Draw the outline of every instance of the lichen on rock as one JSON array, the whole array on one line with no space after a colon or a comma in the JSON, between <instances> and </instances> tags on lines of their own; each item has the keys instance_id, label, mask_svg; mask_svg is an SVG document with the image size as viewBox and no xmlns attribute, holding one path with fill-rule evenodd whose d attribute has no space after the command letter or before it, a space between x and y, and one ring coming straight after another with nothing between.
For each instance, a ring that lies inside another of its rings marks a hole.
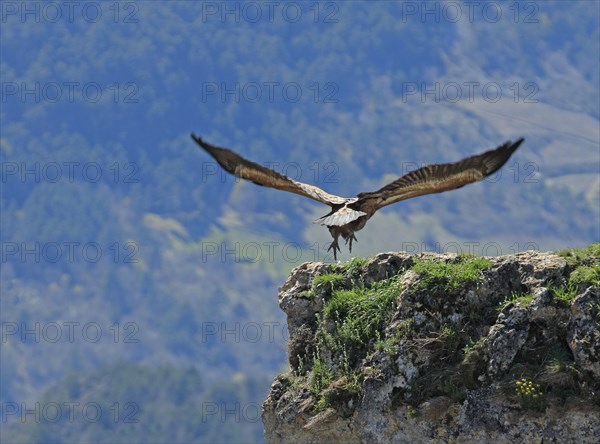
<instances>
[{"instance_id":1,"label":"lichen on rock","mask_svg":"<svg viewBox=\"0 0 600 444\"><path fill-rule=\"evenodd\" d=\"M566 250L557 254L529 251L512 255L489 258L449 254L382 253L369 260L354 260L343 265L307 263L295 268L280 290L279 301L288 318L290 371L277 377L264 404L262 415L267 442L493 442L600 442L600 244L593 244L582 250Z\"/></svg>"}]
</instances>

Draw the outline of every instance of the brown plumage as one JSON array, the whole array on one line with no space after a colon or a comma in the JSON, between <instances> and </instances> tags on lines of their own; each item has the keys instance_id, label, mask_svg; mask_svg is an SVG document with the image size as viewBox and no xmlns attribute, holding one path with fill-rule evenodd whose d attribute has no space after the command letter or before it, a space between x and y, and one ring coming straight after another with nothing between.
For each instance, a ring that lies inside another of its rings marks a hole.
<instances>
[{"instance_id":1,"label":"brown plumage","mask_svg":"<svg viewBox=\"0 0 600 444\"><path fill-rule=\"evenodd\" d=\"M295 181L271 169L247 160L230 150L206 143L199 137L192 134L191 137L205 150L228 172L236 176L253 182L259 185L282 190L305 196L330 206L332 211L313 222L327 226L334 240L327 251L333 250L334 259L337 259L337 250L341 252L338 242L339 235L347 242L351 253L352 242L357 240L353 233L362 229L375 212L381 208L399 201L423 195L437 193L459 188L467 184L478 181L492 174L502 167L525 139L521 138L514 142L509 141L495 149L452 163L428 165L406 174L378 190L373 192L363 192L352 198L345 198L329 194L317 187Z\"/></svg>"}]
</instances>

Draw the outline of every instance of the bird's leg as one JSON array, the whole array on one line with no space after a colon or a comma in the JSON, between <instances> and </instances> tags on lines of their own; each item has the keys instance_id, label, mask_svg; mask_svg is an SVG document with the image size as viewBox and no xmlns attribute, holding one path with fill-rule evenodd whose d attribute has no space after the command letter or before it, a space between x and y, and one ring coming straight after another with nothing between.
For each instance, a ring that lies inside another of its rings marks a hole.
<instances>
[{"instance_id":1,"label":"bird's leg","mask_svg":"<svg viewBox=\"0 0 600 444\"><path fill-rule=\"evenodd\" d=\"M346 237L345 238L346 244L349 245L349 251L351 254L352 248L352 242L354 241L358 242L354 234L355 233L352 233Z\"/></svg>"},{"instance_id":2,"label":"bird's leg","mask_svg":"<svg viewBox=\"0 0 600 444\"><path fill-rule=\"evenodd\" d=\"M352 250L352 242L354 241L358 242L356 237L355 236L352 232L348 239L349 241L349 251L351 254Z\"/></svg>"},{"instance_id":3,"label":"bird's leg","mask_svg":"<svg viewBox=\"0 0 600 444\"><path fill-rule=\"evenodd\" d=\"M332 242L327 250L328 252L333 249L334 260L337 260L337 251L340 251L341 253L341 250L338 243L338 236L334 236L334 241Z\"/></svg>"}]
</instances>

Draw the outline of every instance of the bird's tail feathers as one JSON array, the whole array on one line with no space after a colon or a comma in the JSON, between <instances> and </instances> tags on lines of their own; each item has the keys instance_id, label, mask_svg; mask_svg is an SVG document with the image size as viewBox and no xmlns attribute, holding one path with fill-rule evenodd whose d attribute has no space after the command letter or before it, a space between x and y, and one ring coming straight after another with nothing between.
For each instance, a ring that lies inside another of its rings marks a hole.
<instances>
[{"instance_id":1,"label":"bird's tail feathers","mask_svg":"<svg viewBox=\"0 0 600 444\"><path fill-rule=\"evenodd\" d=\"M312 222L314 223L327 226L342 226L347 224L367 214L362 211L358 211L347 207L343 207L343 208L328 214Z\"/></svg>"}]
</instances>

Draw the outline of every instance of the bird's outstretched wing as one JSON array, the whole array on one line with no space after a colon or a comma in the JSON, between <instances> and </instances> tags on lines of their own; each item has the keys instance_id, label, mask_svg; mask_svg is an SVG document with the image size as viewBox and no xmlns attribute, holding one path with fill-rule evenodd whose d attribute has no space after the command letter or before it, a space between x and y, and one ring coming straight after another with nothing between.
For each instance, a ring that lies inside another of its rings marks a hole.
<instances>
[{"instance_id":1,"label":"bird's outstretched wing","mask_svg":"<svg viewBox=\"0 0 600 444\"><path fill-rule=\"evenodd\" d=\"M481 154L472 156L454 163L428 165L413 171L405 175L376 191L361 193L357 195L358 200L350 206L364 211L374 212L383 207L399 201L423 195L443 192L461 187L467 184L478 181L492 174L503 166L525 139L521 138L514 143L510 141L494 149Z\"/></svg>"},{"instance_id":2,"label":"bird's outstretched wing","mask_svg":"<svg viewBox=\"0 0 600 444\"><path fill-rule=\"evenodd\" d=\"M348 199L330 194L315 186L310 185L295 181L271 169L245 159L231 150L215 146L207 143L197 136L192 133L190 137L202 148L206 151L228 172L238 177L251 181L255 184L281 190L290 192L307 197L331 206L345 203Z\"/></svg>"}]
</instances>

